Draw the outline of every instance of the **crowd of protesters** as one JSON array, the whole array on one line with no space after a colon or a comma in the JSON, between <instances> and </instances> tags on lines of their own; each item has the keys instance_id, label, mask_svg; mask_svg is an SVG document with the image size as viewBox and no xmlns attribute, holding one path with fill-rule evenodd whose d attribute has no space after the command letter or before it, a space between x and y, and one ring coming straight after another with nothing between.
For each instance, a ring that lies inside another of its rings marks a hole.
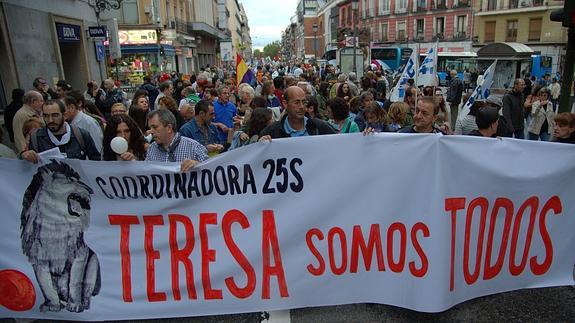
<instances>
[{"instance_id":1,"label":"crowd of protesters","mask_svg":"<svg viewBox=\"0 0 575 323\"><path fill-rule=\"evenodd\" d=\"M411 79L404 89L404 98L396 103L390 100L390 94L398 76L371 66L359 80L355 73L340 73L336 66L327 66L265 64L254 69L253 82L236 84L234 73L213 67L207 68L185 80L174 73L155 77L147 76L130 98L113 80L107 79L100 83L90 81L84 89L74 89L63 79L52 90L43 78L37 77L28 91L16 89L4 116L10 140L14 142L15 151L0 145L0 157L16 157L33 162L38 162L38 154L54 147L68 158L99 160L142 160L179 162L183 172L212 156L256 142L283 138L315 135L382 132L452 134L491 137L505 137L566 143L575 143L575 114L557 112L560 87L556 79L540 82L531 78L517 79L508 93L501 98L492 96L487 100L474 102L466 115L458 115L468 99L471 89L451 71L446 89L429 86L417 88ZM118 154L110 146L115 137L123 137L128 144L128 150Z\"/></svg>"}]
</instances>

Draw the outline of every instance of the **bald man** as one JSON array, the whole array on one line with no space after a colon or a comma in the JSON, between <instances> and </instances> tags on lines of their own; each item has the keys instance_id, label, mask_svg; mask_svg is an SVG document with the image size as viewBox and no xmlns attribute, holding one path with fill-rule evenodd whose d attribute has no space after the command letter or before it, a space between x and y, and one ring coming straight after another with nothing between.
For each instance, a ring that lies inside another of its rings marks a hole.
<instances>
[{"instance_id":1,"label":"bald man","mask_svg":"<svg viewBox=\"0 0 575 323\"><path fill-rule=\"evenodd\" d=\"M271 138L278 138L297 137L314 135L335 134L334 129L325 122L319 119L313 118L308 118L305 116L306 100L306 93L299 86L290 86L285 91L282 99L284 108L286 106L286 112L281 119L265 128L260 134L260 140L271 140Z\"/></svg>"},{"instance_id":2,"label":"bald man","mask_svg":"<svg viewBox=\"0 0 575 323\"><path fill-rule=\"evenodd\" d=\"M42 117L42 108L44 101L42 94L37 91L32 90L25 93L23 99L23 107L17 111L12 122L14 134L14 138L16 149L18 153L24 151L27 145L27 141L23 133L23 127L25 122L31 119L36 119L44 125L44 121Z\"/></svg>"}]
</instances>

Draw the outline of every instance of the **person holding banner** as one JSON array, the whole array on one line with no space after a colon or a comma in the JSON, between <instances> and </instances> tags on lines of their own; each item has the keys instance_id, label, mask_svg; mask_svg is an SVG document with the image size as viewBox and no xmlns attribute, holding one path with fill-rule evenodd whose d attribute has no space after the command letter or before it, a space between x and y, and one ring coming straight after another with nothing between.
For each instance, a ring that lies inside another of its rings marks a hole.
<instances>
[{"instance_id":1,"label":"person holding banner","mask_svg":"<svg viewBox=\"0 0 575 323\"><path fill-rule=\"evenodd\" d=\"M37 164L40 159L39 153L55 148L58 148L61 154L67 158L84 160L88 159L93 160L101 160L100 152L97 149L92 138L88 132L82 129L65 122L64 115L66 108L64 104L61 100L50 100L45 103L42 108L43 112L43 118L46 126L37 130L31 135L28 150L21 153L20 158Z\"/></svg>"},{"instance_id":2,"label":"person holding banner","mask_svg":"<svg viewBox=\"0 0 575 323\"><path fill-rule=\"evenodd\" d=\"M259 141L269 141L273 138L281 138L331 134L335 134L335 132L329 124L317 118L309 118L305 117L306 107L306 93L299 86L289 86L284 93L283 103L286 108L286 113L279 121L275 122L267 127L261 132Z\"/></svg>"},{"instance_id":3,"label":"person holding banner","mask_svg":"<svg viewBox=\"0 0 575 323\"><path fill-rule=\"evenodd\" d=\"M173 114L169 110L163 109L159 109L150 113L148 117L148 122L151 133L155 141L149 147L145 161L176 162L181 162L181 172L186 172L196 165L208 159L207 150L205 147L193 139L181 136L176 130L176 120Z\"/></svg>"},{"instance_id":4,"label":"person holding banner","mask_svg":"<svg viewBox=\"0 0 575 323\"><path fill-rule=\"evenodd\" d=\"M438 116L439 110L439 106L437 100L433 97L421 97L418 101L414 116L414 125L405 127L399 130L398 133L429 133L444 134L443 131L435 127L435 122Z\"/></svg>"}]
</instances>

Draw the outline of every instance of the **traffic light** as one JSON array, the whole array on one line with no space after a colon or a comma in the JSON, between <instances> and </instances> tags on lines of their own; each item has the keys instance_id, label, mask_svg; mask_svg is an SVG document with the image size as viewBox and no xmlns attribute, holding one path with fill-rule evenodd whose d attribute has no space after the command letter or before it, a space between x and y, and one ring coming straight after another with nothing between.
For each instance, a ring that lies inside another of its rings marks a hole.
<instances>
[{"instance_id":1,"label":"traffic light","mask_svg":"<svg viewBox=\"0 0 575 323\"><path fill-rule=\"evenodd\" d=\"M571 0L564 0L564 8L555 10L551 12L550 17L551 21L562 22L563 27L575 27L575 1Z\"/></svg>"}]
</instances>

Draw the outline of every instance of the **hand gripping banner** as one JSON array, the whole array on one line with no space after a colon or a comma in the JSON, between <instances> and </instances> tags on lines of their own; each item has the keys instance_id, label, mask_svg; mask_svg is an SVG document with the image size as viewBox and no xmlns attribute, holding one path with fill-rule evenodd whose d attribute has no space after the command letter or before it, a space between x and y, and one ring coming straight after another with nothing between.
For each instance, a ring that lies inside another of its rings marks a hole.
<instances>
[{"instance_id":1,"label":"hand gripping banner","mask_svg":"<svg viewBox=\"0 0 575 323\"><path fill-rule=\"evenodd\" d=\"M270 143L258 143L217 156L186 173L177 173L178 165L137 162L96 162L59 159L40 166L17 160L0 160L2 220L0 228L0 316L76 320L111 320L208 315L368 302L388 304L426 312L438 312L475 297L519 289L572 284L575 217L575 151L570 145L509 139L490 139L456 136L380 134L365 137L359 134L276 140Z\"/></svg>"}]
</instances>

